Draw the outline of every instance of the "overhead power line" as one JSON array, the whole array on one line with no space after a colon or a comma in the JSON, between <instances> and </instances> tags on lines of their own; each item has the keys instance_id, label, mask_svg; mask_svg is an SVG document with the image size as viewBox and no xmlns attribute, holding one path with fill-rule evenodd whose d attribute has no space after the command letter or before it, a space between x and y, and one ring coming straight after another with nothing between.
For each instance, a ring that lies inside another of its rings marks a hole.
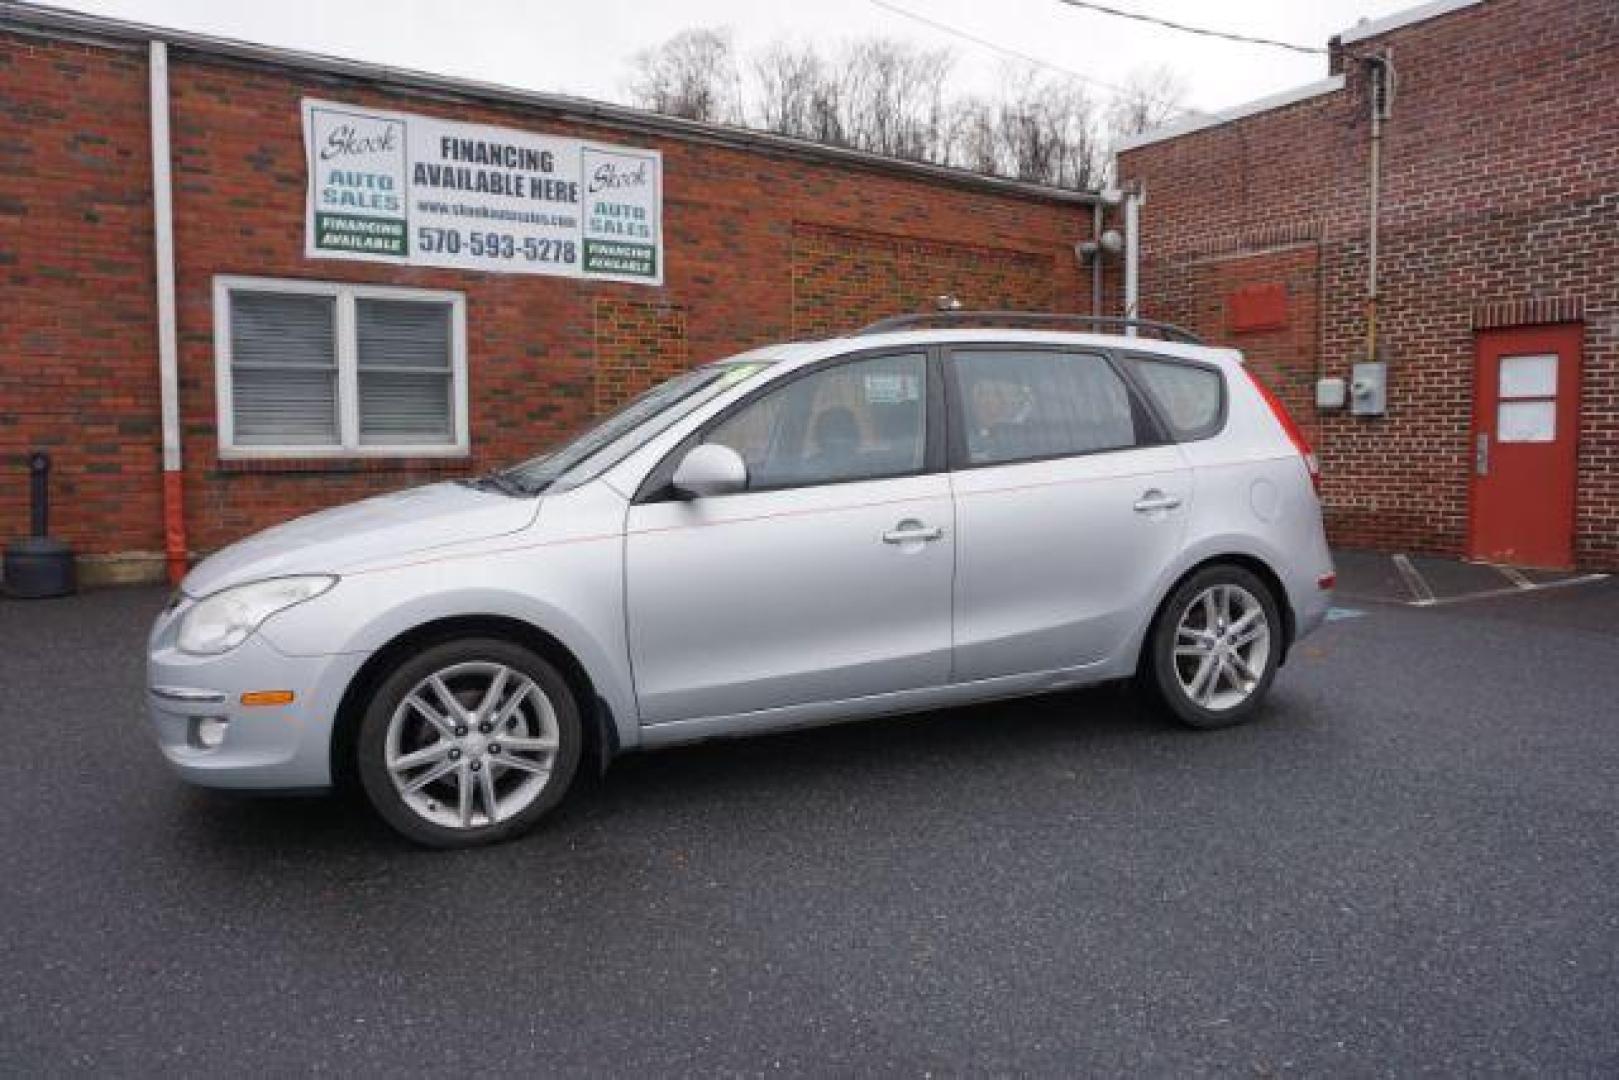
<instances>
[{"instance_id":1,"label":"overhead power line","mask_svg":"<svg viewBox=\"0 0 1619 1080\"><path fill-rule=\"evenodd\" d=\"M937 30L1029 64L1046 69L1075 80L1094 85L1118 95L1128 95L1133 92L1123 86L1081 73L1002 45L967 31L938 21L885 0L869 0L875 6ZM1201 116L1206 115L1198 110L1178 105L1175 110L1179 114Z\"/></svg>"},{"instance_id":2,"label":"overhead power line","mask_svg":"<svg viewBox=\"0 0 1619 1080\"><path fill-rule=\"evenodd\" d=\"M1285 41L1197 27L1085 0L1058 0L1065 5L1159 26L1181 32L1235 42L1283 49L1309 55L1327 55L1327 49L1304 46Z\"/></svg>"}]
</instances>

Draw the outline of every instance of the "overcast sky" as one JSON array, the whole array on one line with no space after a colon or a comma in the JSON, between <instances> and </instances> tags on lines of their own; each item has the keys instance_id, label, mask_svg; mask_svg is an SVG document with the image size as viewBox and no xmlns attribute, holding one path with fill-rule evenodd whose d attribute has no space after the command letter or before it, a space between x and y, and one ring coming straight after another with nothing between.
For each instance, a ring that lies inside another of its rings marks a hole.
<instances>
[{"instance_id":1,"label":"overcast sky","mask_svg":"<svg viewBox=\"0 0 1619 1080\"><path fill-rule=\"evenodd\" d=\"M630 60L638 52L689 26L730 27L743 50L780 38L808 39L831 48L851 37L880 34L954 51L957 86L978 91L990 87L1007 58L993 50L888 10L897 6L974 37L1089 77L1099 97L1139 68L1163 63L1178 73L1189 91L1187 105L1209 112L1324 77L1325 58L1189 35L1067 6L1056 0L712 0L294 0L78 0L54 5L136 21L522 87L625 101ZM1374 18L1413 6L1416 0L1110 0L1108 5L1215 29L1286 40L1316 48L1363 17Z\"/></svg>"}]
</instances>

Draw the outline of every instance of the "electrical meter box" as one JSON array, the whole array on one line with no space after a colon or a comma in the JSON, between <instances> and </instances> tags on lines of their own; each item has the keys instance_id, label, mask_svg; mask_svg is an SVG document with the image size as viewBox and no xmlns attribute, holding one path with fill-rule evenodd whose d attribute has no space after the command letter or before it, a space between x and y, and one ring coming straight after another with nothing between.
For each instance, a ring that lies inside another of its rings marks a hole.
<instances>
[{"instance_id":1,"label":"electrical meter box","mask_svg":"<svg viewBox=\"0 0 1619 1080\"><path fill-rule=\"evenodd\" d=\"M1363 362L1354 364L1350 386L1350 411L1353 416L1380 416L1386 414L1387 402L1387 364L1383 362Z\"/></svg>"}]
</instances>

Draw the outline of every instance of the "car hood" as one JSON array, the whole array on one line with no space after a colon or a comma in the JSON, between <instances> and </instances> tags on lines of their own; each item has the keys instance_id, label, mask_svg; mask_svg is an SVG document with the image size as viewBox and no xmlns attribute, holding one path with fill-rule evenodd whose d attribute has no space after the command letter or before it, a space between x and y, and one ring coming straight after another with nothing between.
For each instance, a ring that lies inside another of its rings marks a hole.
<instances>
[{"instance_id":1,"label":"car hood","mask_svg":"<svg viewBox=\"0 0 1619 1080\"><path fill-rule=\"evenodd\" d=\"M522 530L536 518L540 498L515 497L454 482L444 482L379 496L305 516L271 528L225 548L198 564L186 577L181 587L190 596L203 596L231 586L272 577L304 573L337 573L379 560L483 540Z\"/></svg>"}]
</instances>

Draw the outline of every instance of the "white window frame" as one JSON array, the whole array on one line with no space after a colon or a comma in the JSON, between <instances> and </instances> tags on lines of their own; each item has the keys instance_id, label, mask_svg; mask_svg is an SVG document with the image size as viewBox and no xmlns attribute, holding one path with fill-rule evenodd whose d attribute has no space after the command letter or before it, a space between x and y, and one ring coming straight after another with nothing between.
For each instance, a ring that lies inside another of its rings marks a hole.
<instances>
[{"instance_id":1,"label":"white window frame","mask_svg":"<svg viewBox=\"0 0 1619 1080\"><path fill-rule=\"evenodd\" d=\"M465 296L456 291L311 280L228 275L214 277L215 372L219 458L229 460L313 458L468 457L471 451L469 438ZM264 292L334 297L338 379L339 445L237 446L234 440L230 303L231 292ZM449 303L451 309L452 443L390 445L360 444L355 301L364 299Z\"/></svg>"}]
</instances>

